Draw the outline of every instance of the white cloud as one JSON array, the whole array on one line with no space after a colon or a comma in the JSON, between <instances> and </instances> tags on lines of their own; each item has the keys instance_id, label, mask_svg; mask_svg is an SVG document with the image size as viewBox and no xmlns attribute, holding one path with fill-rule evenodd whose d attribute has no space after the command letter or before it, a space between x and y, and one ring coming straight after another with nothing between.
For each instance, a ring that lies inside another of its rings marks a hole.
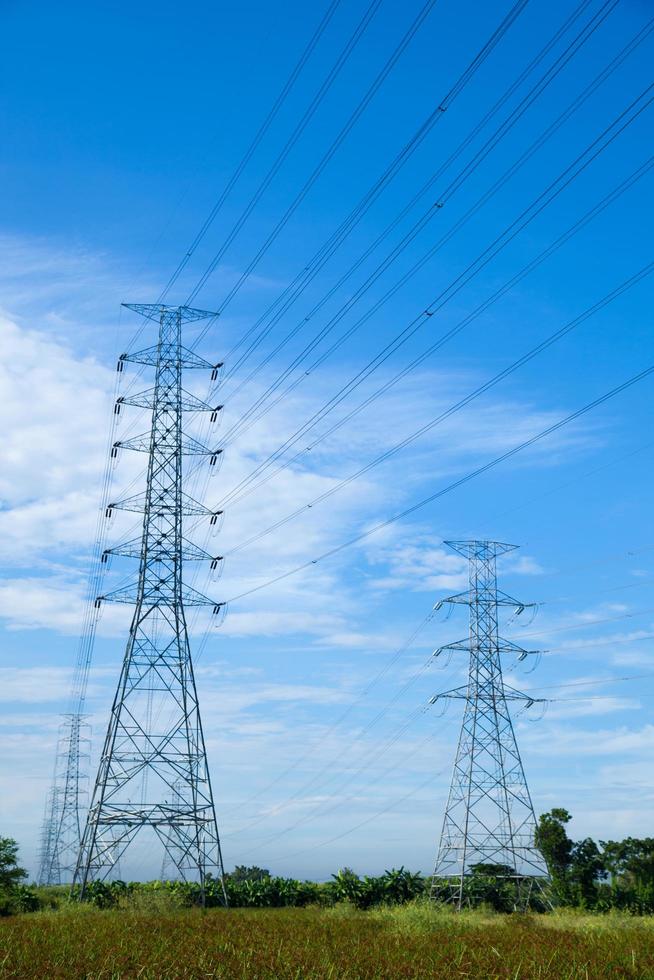
<instances>
[{"instance_id":1,"label":"white cloud","mask_svg":"<svg viewBox=\"0 0 654 980\"><path fill-rule=\"evenodd\" d=\"M624 725L611 729L556 728L548 725L546 738L541 733L524 740L528 742L531 753L561 758L592 755L620 755L627 756L638 753L650 753L654 747L654 725L647 724L638 729L631 729Z\"/></svg>"},{"instance_id":2,"label":"white cloud","mask_svg":"<svg viewBox=\"0 0 654 980\"><path fill-rule=\"evenodd\" d=\"M7 702L37 703L48 702L65 702L69 695L72 672L58 667L50 667L18 668L0 668L0 701Z\"/></svg>"},{"instance_id":3,"label":"white cloud","mask_svg":"<svg viewBox=\"0 0 654 980\"><path fill-rule=\"evenodd\" d=\"M52 339L43 331L21 328L6 318L0 324L3 340L3 358L0 364L0 388L3 404L4 431L0 475L0 496L5 506L16 506L44 497L58 496L96 483L102 468L105 449L101 435L108 429L108 404L106 394L111 388L109 380L110 372L92 359L76 357L66 345Z\"/></svg>"}]
</instances>

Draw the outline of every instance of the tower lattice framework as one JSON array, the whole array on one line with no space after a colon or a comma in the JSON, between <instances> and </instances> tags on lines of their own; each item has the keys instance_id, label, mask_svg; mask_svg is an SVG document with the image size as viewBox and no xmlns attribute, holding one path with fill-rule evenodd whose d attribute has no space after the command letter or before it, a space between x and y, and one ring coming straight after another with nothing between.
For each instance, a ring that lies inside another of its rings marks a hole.
<instances>
[{"instance_id":1,"label":"tower lattice framework","mask_svg":"<svg viewBox=\"0 0 654 980\"><path fill-rule=\"evenodd\" d=\"M531 706L535 700L507 685L503 680L502 655L507 654L523 659L537 651L528 651L498 635L498 609L509 606L519 614L526 606L497 589L496 560L498 556L514 550L515 546L491 541L473 541L445 542L469 561L469 587L467 591L443 600L437 607L445 603L468 605L469 609L469 635L467 639L448 644L440 650L464 651L470 656L467 685L440 694L431 700L460 699L466 702L434 873L433 895L462 907L466 903L470 878L485 871L497 878L515 882L516 907L526 907L534 886L547 877L546 865L534 842L535 816L510 713L510 705Z\"/></svg>"},{"instance_id":2,"label":"tower lattice framework","mask_svg":"<svg viewBox=\"0 0 654 980\"><path fill-rule=\"evenodd\" d=\"M154 387L118 399L116 412L129 405L152 410L150 432L113 444L112 455L123 449L148 453L146 492L108 505L108 516L115 510L143 511L142 535L105 551L103 561L114 555L138 558L139 570L136 582L98 597L97 602L133 603L135 608L74 876L82 897L90 881L109 878L129 845L144 827L157 837L181 879L199 882L203 900L208 876L220 881L222 897L226 903L221 849L185 615L189 606L209 606L218 614L222 606L183 583L182 570L185 560L208 560L214 568L220 560L183 538L183 517L190 515L206 516L214 525L219 516L183 492L182 458L186 456L205 456L210 466L217 466L221 450L208 448L182 431L183 412L208 412L214 422L221 407L208 405L182 388L182 369L208 369L214 381L221 365L213 365L182 345L182 324L213 315L185 307L127 304L130 309L160 324L157 345L119 358L119 372L127 361L155 368Z\"/></svg>"}]
</instances>

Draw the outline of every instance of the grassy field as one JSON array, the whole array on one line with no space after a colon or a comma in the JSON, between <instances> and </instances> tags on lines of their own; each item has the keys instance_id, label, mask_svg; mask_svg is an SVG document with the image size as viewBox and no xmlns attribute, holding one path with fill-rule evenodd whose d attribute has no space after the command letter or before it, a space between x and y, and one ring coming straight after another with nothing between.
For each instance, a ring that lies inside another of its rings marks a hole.
<instances>
[{"instance_id":1,"label":"grassy field","mask_svg":"<svg viewBox=\"0 0 654 980\"><path fill-rule=\"evenodd\" d=\"M592 980L596 978L654 978L654 920L560 914L545 916L503 916L474 913L456 915L419 906L360 913L350 909L198 910L148 908L101 911L86 907L23 915L0 920L0 977L96 980L184 978L274 978L352 980L356 978L484 978Z\"/></svg>"}]
</instances>

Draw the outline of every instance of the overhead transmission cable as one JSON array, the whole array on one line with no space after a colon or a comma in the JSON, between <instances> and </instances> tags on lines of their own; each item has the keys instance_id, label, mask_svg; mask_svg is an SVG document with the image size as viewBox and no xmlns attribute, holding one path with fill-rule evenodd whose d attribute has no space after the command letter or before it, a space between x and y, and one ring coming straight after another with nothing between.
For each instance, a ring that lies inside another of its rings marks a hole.
<instances>
[{"instance_id":1,"label":"overhead transmission cable","mask_svg":"<svg viewBox=\"0 0 654 980\"><path fill-rule=\"evenodd\" d=\"M347 269L312 308L245 377L227 399L233 398L243 386L251 381L313 318L390 235L468 147L567 31L589 3L584 0L579 6L449 156L418 190L394 218ZM459 174L459 186L476 170L483 159L516 123L529 106L575 53L601 22L596 15L589 24L507 118L495 133ZM428 209L378 267L348 300L327 325L330 329L353 307L376 280L424 228L457 189L453 182ZM248 357L286 312L290 304L285 304L284 308L277 311L269 324L248 350ZM469 67L452 91L459 95L459 82L470 80ZM268 388L252 407L251 412L272 393ZM227 380L243 362L244 354L228 372ZM310 278L318 273L332 253L331 249ZM313 344L301 351L300 358L313 348ZM273 392L283 380L283 376L272 387ZM605 7L618 0L606 0ZM324 327L319 333L317 340L322 339ZM291 370L297 365L293 361Z\"/></svg>"},{"instance_id":2,"label":"overhead transmission cable","mask_svg":"<svg viewBox=\"0 0 654 980\"><path fill-rule=\"evenodd\" d=\"M401 347L476 276L529 224L557 197L649 107L654 99L654 83L651 83L572 161L480 254L433 299L423 311L419 314L352 378L320 409L276 450L223 498L222 503L231 500L260 474L272 466L281 455L349 394ZM442 342L459 331L458 327L444 335ZM342 337L336 344L344 342Z\"/></svg>"},{"instance_id":3,"label":"overhead transmission cable","mask_svg":"<svg viewBox=\"0 0 654 980\"><path fill-rule=\"evenodd\" d=\"M325 847L340 840L366 825L370 824L402 803L411 798L431 784L447 770L443 769L436 773L433 773L425 780L381 809L340 833L330 838L313 845L291 853L282 855L282 860L313 852L317 849L321 850ZM431 741L433 737L429 736L425 741Z\"/></svg>"},{"instance_id":4,"label":"overhead transmission cable","mask_svg":"<svg viewBox=\"0 0 654 980\"><path fill-rule=\"evenodd\" d=\"M343 789L361 776L365 772L370 771L371 766L389 750L393 748L418 717L425 714L429 706L429 702L416 706L396 733L380 746L374 747L373 752L368 754L360 765L343 779L339 780L338 787L327 800L321 800L306 813L302 814L291 824L263 838L248 854L258 850L296 830L300 826L315 819L324 817L340 807L344 803L354 799L359 793L360 789L349 797L342 798ZM389 774L405 764L408 758L416 753L413 747L402 758L370 780L366 781L366 786L372 786L386 779ZM425 741L429 741L434 738L437 732L432 732ZM268 819L270 814L266 813L261 819ZM236 836L233 834L225 836Z\"/></svg>"},{"instance_id":5,"label":"overhead transmission cable","mask_svg":"<svg viewBox=\"0 0 654 980\"><path fill-rule=\"evenodd\" d=\"M417 17L367 91L298 194L216 310L217 317L222 314L307 194L358 120L390 72L437 1L427 0ZM218 265L293 147L379 8L382 0L372 0L362 19L289 139L242 214L187 297L186 305L192 304ZM211 327L211 320L200 333L198 342Z\"/></svg>"},{"instance_id":6,"label":"overhead transmission cable","mask_svg":"<svg viewBox=\"0 0 654 980\"><path fill-rule=\"evenodd\" d=\"M334 732L370 692L388 673L403 655L412 645L435 615L433 607L404 642L393 654L376 675L367 683L365 687L346 707L325 732L321 733L320 739L321 743ZM299 767L316 750L313 744L296 759L267 784L251 796L240 802L238 808L245 806L276 785L288 775ZM223 817L226 813L232 811L223 811Z\"/></svg>"},{"instance_id":7,"label":"overhead transmission cable","mask_svg":"<svg viewBox=\"0 0 654 980\"><path fill-rule=\"evenodd\" d=\"M344 542L326 551L314 558L256 585L229 599L230 604L271 586L338 554L384 529L412 515L421 509L489 471L546 438L647 378L654 374L654 364L644 369L585 405L508 450L435 492L388 518L377 523Z\"/></svg>"},{"instance_id":8,"label":"overhead transmission cable","mask_svg":"<svg viewBox=\"0 0 654 980\"><path fill-rule=\"evenodd\" d=\"M346 301L298 354L277 379L257 398L253 404L226 433L225 439L229 441L237 433L244 431L245 424L254 414L254 422L261 418L257 411L335 327L426 227L505 136L514 127L521 117L592 35L614 8L619 0L605 0L603 7L596 13L564 51L444 190L436 195L436 199ZM516 164L505 173L493 186L422 259L376 302L372 309L339 340L336 347L351 337L353 333L407 282L500 188L533 154L565 120L563 114L540 139L536 140ZM279 352L285 344L297 334L330 297L349 277L396 225L397 217L354 264L313 308L283 339L269 357ZM467 143L467 138L412 199L400 215L400 220L434 184ZM286 396L332 353L334 348L330 349L284 390L282 397ZM492 116L502 98L485 118ZM279 396L270 407L279 403ZM248 376L251 380L256 371ZM268 357L260 365L267 363Z\"/></svg>"},{"instance_id":9,"label":"overhead transmission cable","mask_svg":"<svg viewBox=\"0 0 654 980\"><path fill-rule=\"evenodd\" d=\"M651 169L652 159L650 159L615 188L576 222L561 236L533 260L458 324L453 329L457 331L478 316L510 288L531 271L582 227L622 194ZM448 333L393 378L365 400L359 408L364 407L385 390L424 360L426 356L439 347L443 341L449 337ZM623 289L631 288L628 279L621 287L617 287L614 295L609 295L599 302L598 309L606 302L610 302L618 296ZM203 650L208 637L206 632L199 649ZM347 420L360 409L355 409L341 421ZM592 309L579 316L582 318L593 313ZM635 285L639 275L638 272L631 285ZM338 422L329 432L340 426ZM299 509L298 513L305 509L309 505Z\"/></svg>"},{"instance_id":10,"label":"overhead transmission cable","mask_svg":"<svg viewBox=\"0 0 654 980\"><path fill-rule=\"evenodd\" d=\"M225 376L225 382L229 381L260 345L281 318L297 300L362 219L384 190L396 176L469 83L507 32L525 5L516 3L446 94L426 118L372 186L344 220L302 269L245 333L229 353L229 358L264 324L270 320L239 358L231 364ZM523 71L495 105L491 108L441 169L445 169L465 149L487 122L502 106L592 0L583 0L540 53ZM243 385L251 380L272 355L269 355L247 378L240 382L232 397ZM415 202L415 197L395 219L390 229L396 227ZM371 252L389 232L388 228L365 253Z\"/></svg>"},{"instance_id":11,"label":"overhead transmission cable","mask_svg":"<svg viewBox=\"0 0 654 980\"><path fill-rule=\"evenodd\" d=\"M597 77L559 118L548 130L545 135L549 136L557 124L559 125L581 102L585 98L613 71L644 38L654 25L654 18L649 24L638 33L635 37ZM519 80L525 76L528 72L529 68L542 58L543 54L551 47L552 43L557 37L561 35L563 28L561 28L550 42L532 62L519 78ZM581 38L588 36L588 24L582 33L577 37L567 49L567 54L570 54L571 50L578 50L578 45ZM491 112L486 118L499 106L508 93L505 93L505 96L497 103ZM555 65L559 70L562 66L560 57ZM585 4L581 4L575 13L578 15ZM552 74L551 68L544 78L551 78ZM536 147L533 143L532 146L528 152L533 152ZM597 21L593 20L590 26L597 26ZM543 78L538 86L542 88ZM603 8L604 12L607 5L605 4ZM562 26L567 27L569 22ZM508 90L512 91L515 85ZM524 99L521 105L524 105Z\"/></svg>"},{"instance_id":12,"label":"overhead transmission cable","mask_svg":"<svg viewBox=\"0 0 654 980\"><path fill-rule=\"evenodd\" d=\"M410 648L429 622L433 620L437 610L434 606L376 675L370 680L359 694L335 720L325 732L321 733L320 742L324 743L388 673L406 651ZM297 798L298 793L312 788L319 776L351 751L351 745L358 741L387 714L390 709L408 689L425 671L433 662L434 653L409 678L398 692L394 693L391 698L379 712L360 730L346 748L333 758L321 769L319 774L303 784L291 799ZM316 745L313 744L272 780L236 806L222 813L225 815L240 809L259 798L276 785L314 753ZM564 632L648 614L652 609L641 609L629 613L571 624L553 629L519 634L519 639L534 636L546 636L551 632ZM556 601L569 601L574 596L566 595L534 603L538 608ZM266 816L261 816L250 822L229 836L238 834L261 822ZM634 678L630 677L618 678L626 681ZM650 639L654 634L648 634L644 639ZM196 662L201 658L199 653L195 658ZM614 588L602 591L613 592ZM611 555L610 559L615 559L615 555Z\"/></svg>"},{"instance_id":13,"label":"overhead transmission cable","mask_svg":"<svg viewBox=\"0 0 654 980\"><path fill-rule=\"evenodd\" d=\"M504 35L519 13L524 5L516 3L493 34L457 81L446 98L439 104L447 106L471 78L475 71L483 62L493 48ZM468 138L468 143L475 134L508 98L511 93L541 59L544 55L592 0L583 0L578 7L547 45L525 70L514 84L486 115L482 121ZM465 144L461 144L457 153L462 152ZM199 342L199 337L195 344Z\"/></svg>"},{"instance_id":14,"label":"overhead transmission cable","mask_svg":"<svg viewBox=\"0 0 654 980\"><path fill-rule=\"evenodd\" d=\"M334 776L333 766L346 756L350 756L354 747L384 718L406 691L422 676L432 663L432 654L427 659L390 698L382 709L350 738L347 744L312 776L307 780L293 793L285 798L285 803L292 802L302 793L328 783ZM381 751L375 746L363 755L364 761L356 771L356 775L360 772L390 746L398 740L414 719L422 710L422 705L412 710L408 718L403 720L399 731L394 732ZM238 830L230 833L231 838L247 831L267 818L265 813L239 826ZM326 733L320 737L322 741L326 740L336 729L349 713L349 709L338 718ZM282 774L286 775L298 767L313 751L313 747ZM256 799L271 787L272 783L253 795L252 799ZM433 617L433 610L424 622L425 624ZM373 681L372 687L381 679L379 675ZM363 695L354 702L353 707L362 700ZM327 779L323 778L327 772Z\"/></svg>"},{"instance_id":15,"label":"overhead transmission cable","mask_svg":"<svg viewBox=\"0 0 654 980\"><path fill-rule=\"evenodd\" d=\"M287 385L277 397L266 407L265 403L329 334L432 219L478 168L483 160L518 121L525 110L543 90L542 81L550 82L579 48L574 41L564 53L566 58L557 62L527 95L450 184L367 278L275 380L225 434L223 441L227 444L259 420L300 385L337 350L348 340L430 260L514 175L590 95L607 75L603 72L528 148L520 157L462 217L349 328L324 352ZM618 58L605 72L609 73L618 66ZM587 26L582 34L585 41L590 36ZM654 29L654 18L649 28ZM575 42L582 40L580 34Z\"/></svg>"},{"instance_id":16,"label":"overhead transmission cable","mask_svg":"<svg viewBox=\"0 0 654 980\"><path fill-rule=\"evenodd\" d=\"M522 0L517 0L488 40L472 61L445 98L438 103L443 109L447 108L473 76L476 71L501 39L526 5ZM549 43L524 71L514 84L486 115L477 128L481 128L485 123L500 107L558 39L589 4L592 0L583 0ZM370 193L378 194L386 183L402 164L404 155L413 147L410 140ZM339 235L346 230L346 226L350 227L358 214L362 216L363 212L358 207L346 221L337 234ZM436 109L435 118L430 124L430 117L425 124L426 128L443 114ZM366 196L360 204L361 208L367 203L372 203L372 197ZM194 347L198 344L204 333L194 341ZM331 238L326 247L334 244ZM475 132L469 136L469 142L474 137ZM462 145L457 152L462 152ZM271 310L277 305L273 303ZM419 137L420 129L415 138ZM208 322L207 327L212 325Z\"/></svg>"},{"instance_id":17,"label":"overhead transmission cable","mask_svg":"<svg viewBox=\"0 0 654 980\"><path fill-rule=\"evenodd\" d=\"M247 220L270 183L299 139L373 19L383 0L371 0L360 20L317 90L307 108L242 214L219 251L222 256ZM232 176L180 262L161 292L159 302L162 302L179 277L200 244L264 136L292 88L332 17L340 0L330 3L323 18L269 113ZM132 343L140 336L144 328L143 323L135 332ZM193 347L195 347L201 338L197 338ZM189 298L186 305L193 301ZM215 322L215 316L209 322ZM202 331L201 337L207 332Z\"/></svg>"},{"instance_id":18,"label":"overhead transmission cable","mask_svg":"<svg viewBox=\"0 0 654 980\"><path fill-rule=\"evenodd\" d=\"M330 799L335 801L326 807L324 799L314 806L309 813L301 816L291 825L263 839L263 844L267 844L289 833L308 821L325 816L340 806L343 801L341 795L343 788L356 779L375 761L399 740L417 715L426 711L429 705L429 701L426 705L419 705L410 715L399 730L392 735L380 748L373 748L373 754L371 759L369 753L355 770L339 781L337 792L332 793ZM291 796L286 799L285 803L297 798L299 794L311 788L324 771L328 769L346 753L342 752L339 756L322 769L312 781L304 785ZM382 780L387 775L389 770L387 770L366 785L371 785ZM266 813L256 820L247 825L244 830L261 820L268 819L270 814ZM397 768L405 762L401 760L391 767L390 771ZM426 666L430 664L432 657L430 657L425 666L419 670L417 674L423 673ZM385 714L387 709L383 709L379 716ZM262 845L258 844L254 850L259 850ZM405 685L404 690L409 686L412 679ZM629 680L634 678L627 677L623 680ZM533 688L534 692L541 688ZM431 734L430 738L434 737L435 733ZM413 749L408 753L413 755ZM227 836L234 837L234 833Z\"/></svg>"},{"instance_id":19,"label":"overhead transmission cable","mask_svg":"<svg viewBox=\"0 0 654 980\"><path fill-rule=\"evenodd\" d=\"M337 841L376 819L415 794L441 776L447 770L443 769L436 773L433 773L424 781L404 795L355 825L329 839L290 854L284 854L280 859L285 859L310 852L317 848L321 849L329 844ZM548 703L574 702L593 700L612 700L613 695L584 698L554 698L548 699ZM611 678L605 681L587 682L581 682L579 686L595 683L608 683L622 681L629 681L652 675L634 675L629 677ZM578 686L571 684L563 684L530 689L534 692L550 689L554 687L559 688ZM391 767L396 769L400 765L404 765L406 760L402 760L398 765ZM428 742L434 739L434 733L424 741ZM321 812L318 817L325 815ZM413 750L409 755L413 754Z\"/></svg>"},{"instance_id":20,"label":"overhead transmission cable","mask_svg":"<svg viewBox=\"0 0 654 980\"><path fill-rule=\"evenodd\" d=\"M221 193L188 248L186 252L164 287L157 302L164 302L168 293L175 284L206 235L243 172L261 143L323 35L341 1L342 0L331 0L322 18L299 59L293 68L276 99Z\"/></svg>"},{"instance_id":21,"label":"overhead transmission cable","mask_svg":"<svg viewBox=\"0 0 654 980\"><path fill-rule=\"evenodd\" d=\"M430 775L427 780L415 787L399 799L392 802L385 807L334 837L298 851L283 855L280 859L285 859L309 852L317 848L321 848L346 836L363 826L375 820L386 812L417 793L426 786L433 782L447 770L443 769ZM547 703L577 702L595 700L612 700L615 695L596 696L573 698L549 698ZM634 675L630 677L612 678L605 681L589 682L582 682L579 686L592 683L607 683L633 680L652 675ZM547 686L530 689L534 692L550 689ZM563 688L578 685L563 684L549 687ZM404 764L406 760L402 760L399 764L391 768L395 769ZM432 741L435 733L427 737L426 741ZM324 816L324 813L318 813L318 817ZM409 752L409 757L415 753Z\"/></svg>"},{"instance_id":22,"label":"overhead transmission cable","mask_svg":"<svg viewBox=\"0 0 654 980\"><path fill-rule=\"evenodd\" d=\"M408 718L403 720L399 729L394 731L379 752L375 746L363 757L364 761L359 760L359 767L353 774L346 777L346 782L350 782L360 774L370 763L368 756L376 752L375 759L392 745L396 743L418 714L426 710L426 706L420 705L412 710ZM350 745L330 760L316 774L298 788L293 795L284 799L284 803L287 804L297 798L299 794L315 787L316 782L320 783L322 774L332 769L335 763L349 753ZM393 696L370 722L355 735L354 742L359 741L389 710L398 699L397 695ZM422 666L418 668L405 684L400 692L402 695L420 677L433 662L434 654L432 654ZM268 811L228 835L232 837L244 832L268 818L270 812ZM563 627L558 631L566 631L586 626L593 625L593 620L586 623L574 624ZM266 787L249 799L249 803L264 793L268 787ZM605 622L623 618L618 616L595 622ZM346 783L341 781L338 788L338 793ZM624 681L635 679L632 677L624 677ZM525 635L543 635L543 634L521 634L521 638ZM642 610L642 615L649 610ZM329 798L335 798L335 793ZM321 806L326 801L321 801Z\"/></svg>"},{"instance_id":23,"label":"overhead transmission cable","mask_svg":"<svg viewBox=\"0 0 654 980\"><path fill-rule=\"evenodd\" d=\"M478 315L509 288L530 271L554 250L566 241L572 234L600 212L605 207L614 200L646 172L651 168L651 159L631 175L593 208L591 209L558 239L520 272L494 294L463 321L458 326L462 326L471 319ZM424 358L425 354L415 361L399 374L402 376ZM200 652L203 650L208 638L208 633L205 633L200 645ZM620 291L619 286L614 297L604 297L608 303L612 298L616 298ZM430 353L437 347L441 345L439 341L425 353ZM582 319L586 315L590 315L592 310L581 315ZM629 282L623 284L624 288L629 288ZM368 404L373 395L363 403ZM386 384L380 391L386 390ZM269 532L265 530L264 534Z\"/></svg>"},{"instance_id":24,"label":"overhead transmission cable","mask_svg":"<svg viewBox=\"0 0 654 980\"><path fill-rule=\"evenodd\" d=\"M485 382L375 458L310 501L228 551L225 556L236 554L291 521L301 514L323 502L382 463L389 459L497 385L520 368L572 332L589 319L654 272L653 260L581 313ZM654 168L654 155L648 164Z\"/></svg>"}]
</instances>

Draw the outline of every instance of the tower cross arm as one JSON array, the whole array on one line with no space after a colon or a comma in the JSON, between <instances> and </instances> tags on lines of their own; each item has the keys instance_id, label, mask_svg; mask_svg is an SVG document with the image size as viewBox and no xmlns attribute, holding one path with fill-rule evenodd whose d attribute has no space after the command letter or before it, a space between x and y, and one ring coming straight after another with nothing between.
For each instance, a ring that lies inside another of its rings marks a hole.
<instances>
[{"instance_id":1,"label":"tower cross arm","mask_svg":"<svg viewBox=\"0 0 654 980\"><path fill-rule=\"evenodd\" d=\"M223 362L213 363L185 347L180 347L179 354L175 353L175 361L182 369L203 369L215 371L223 367ZM118 370L122 371L122 365L127 362L152 366L156 366L163 355L156 345L136 352L121 354L118 361Z\"/></svg>"},{"instance_id":2,"label":"tower cross arm","mask_svg":"<svg viewBox=\"0 0 654 980\"><path fill-rule=\"evenodd\" d=\"M193 455L218 456L222 454L223 450L219 448L211 448L204 445L194 438L184 434L179 441L178 449L182 455ZM114 442L112 449L116 450L121 449L126 449L143 452L150 453L151 449L152 438L151 433L143 433L128 439Z\"/></svg>"},{"instance_id":3,"label":"tower cross arm","mask_svg":"<svg viewBox=\"0 0 654 980\"><path fill-rule=\"evenodd\" d=\"M136 604L140 601L139 597L138 582L135 582L99 596L95 600L95 605L98 609L103 602L110 602L122 604ZM201 607L199 606L213 607L213 611L217 613L223 610L226 604L215 600L186 585L181 586L181 595L184 606ZM167 600L157 594L156 587L151 586L143 596L142 601L146 605L166 604Z\"/></svg>"},{"instance_id":4,"label":"tower cross arm","mask_svg":"<svg viewBox=\"0 0 654 980\"><path fill-rule=\"evenodd\" d=\"M477 603L480 601L479 591L472 589L467 590L439 600L434 605L434 611L438 611L446 604L456 604L469 605L474 602ZM525 609L533 609L537 607L537 603L525 603L500 590L496 590L493 594L493 601L499 606L505 606L514 608L519 616Z\"/></svg>"},{"instance_id":5,"label":"tower cross arm","mask_svg":"<svg viewBox=\"0 0 654 980\"><path fill-rule=\"evenodd\" d=\"M538 605L537 603L526 603L516 599L502 590L498 589L497 592L497 601L498 605L507 606L515 608L517 616L527 609L537 609Z\"/></svg>"},{"instance_id":6,"label":"tower cross arm","mask_svg":"<svg viewBox=\"0 0 654 980\"><path fill-rule=\"evenodd\" d=\"M469 652L469 640L467 638L443 645L435 649L432 654L432 658L438 658L443 652L452 651Z\"/></svg>"},{"instance_id":7,"label":"tower cross arm","mask_svg":"<svg viewBox=\"0 0 654 980\"><path fill-rule=\"evenodd\" d=\"M497 648L499 652L511 654L515 655L520 662L527 657L541 654L543 650L536 650L526 649L508 640L499 637Z\"/></svg>"},{"instance_id":8,"label":"tower cross arm","mask_svg":"<svg viewBox=\"0 0 654 980\"><path fill-rule=\"evenodd\" d=\"M144 391L129 395L119 397L116 402L115 414L120 414L120 407L125 405L149 409L154 409L155 388L151 388ZM182 411L193 412L220 412L224 405L211 405L182 388L180 395L180 406ZM165 408L174 408L172 400L168 403L160 397L159 406Z\"/></svg>"},{"instance_id":9,"label":"tower cross arm","mask_svg":"<svg viewBox=\"0 0 654 980\"><path fill-rule=\"evenodd\" d=\"M180 512L184 516L209 516L214 524L223 512L219 510L212 510L190 496L182 492ZM144 512L146 508L146 496L144 492L109 503L106 509L106 516L110 517L114 509L138 513ZM153 514L158 515L170 512L173 508L168 497L164 494L158 495L153 493L150 503L150 510Z\"/></svg>"},{"instance_id":10,"label":"tower cross arm","mask_svg":"<svg viewBox=\"0 0 654 980\"><path fill-rule=\"evenodd\" d=\"M504 696L506 700L516 701L520 701L524 702L525 707L528 708L537 703L546 703L548 699L544 698L537 698L518 690L505 683L504 684Z\"/></svg>"},{"instance_id":11,"label":"tower cross arm","mask_svg":"<svg viewBox=\"0 0 654 980\"><path fill-rule=\"evenodd\" d=\"M106 563L108 556L113 555L127 557L140 558L142 551L142 538L135 538L121 543L113 547L105 549L102 554L102 562ZM213 562L222 561L222 556L213 555L183 537L180 551L181 557L185 560L207 560ZM165 547L167 543L162 534L160 546Z\"/></svg>"},{"instance_id":12,"label":"tower cross arm","mask_svg":"<svg viewBox=\"0 0 654 980\"><path fill-rule=\"evenodd\" d=\"M465 699L468 695L468 687L464 685L435 695L430 698L428 703L432 705L436 704L439 700L446 698L454 698Z\"/></svg>"},{"instance_id":13,"label":"tower cross arm","mask_svg":"<svg viewBox=\"0 0 654 980\"><path fill-rule=\"evenodd\" d=\"M183 306L170 306L159 303L121 303L122 306L158 323L169 316L178 319L180 323L212 318L217 318L218 314L214 312Z\"/></svg>"}]
</instances>

